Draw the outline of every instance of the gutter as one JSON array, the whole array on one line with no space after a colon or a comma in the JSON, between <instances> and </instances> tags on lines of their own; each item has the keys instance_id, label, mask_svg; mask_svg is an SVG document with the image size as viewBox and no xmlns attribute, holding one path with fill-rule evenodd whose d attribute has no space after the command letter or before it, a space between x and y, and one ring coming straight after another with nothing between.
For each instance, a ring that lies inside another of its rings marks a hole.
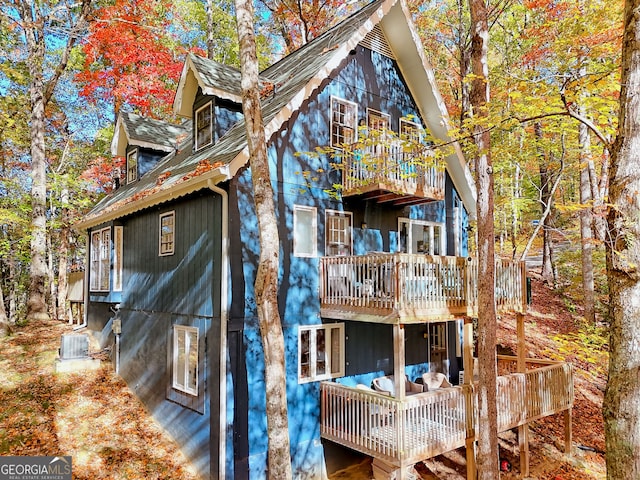
<instances>
[{"instance_id":1,"label":"gutter","mask_svg":"<svg viewBox=\"0 0 640 480\"><path fill-rule=\"evenodd\" d=\"M159 191L138 200L132 200L116 209L76 223L75 228L79 230L89 229L98 225L132 214L136 212L189 194L201 189L205 188L230 178L228 165L224 165L201 175Z\"/></svg>"},{"instance_id":2,"label":"gutter","mask_svg":"<svg viewBox=\"0 0 640 480\"><path fill-rule=\"evenodd\" d=\"M229 270L229 244L228 213L229 209L228 204L228 193L221 188L216 186L213 180L209 179L206 186L212 191L220 195L222 199L222 217L221 234L222 238L221 251L221 269L220 273L221 277L220 296L220 319L221 323L220 334L220 340L221 344L220 353L220 369L219 376L220 406L219 410L220 420L219 443L219 465L218 480L225 480L226 476L226 445L227 423L227 331L229 304L229 279L231 278Z\"/></svg>"}]
</instances>

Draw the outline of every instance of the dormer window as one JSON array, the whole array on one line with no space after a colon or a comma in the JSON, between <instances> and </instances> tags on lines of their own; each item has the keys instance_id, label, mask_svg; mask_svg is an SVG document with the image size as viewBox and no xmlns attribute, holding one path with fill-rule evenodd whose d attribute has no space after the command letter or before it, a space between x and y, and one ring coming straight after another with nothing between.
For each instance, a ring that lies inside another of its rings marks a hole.
<instances>
[{"instance_id":1,"label":"dormer window","mask_svg":"<svg viewBox=\"0 0 640 480\"><path fill-rule=\"evenodd\" d=\"M196 140L195 149L198 150L212 143L213 135L213 129L212 103L210 102L196 111L195 117L196 119Z\"/></svg>"},{"instance_id":2,"label":"dormer window","mask_svg":"<svg viewBox=\"0 0 640 480\"><path fill-rule=\"evenodd\" d=\"M135 182L138 180L138 151L139 150L135 149L127 153L126 167L127 169L127 184Z\"/></svg>"}]
</instances>

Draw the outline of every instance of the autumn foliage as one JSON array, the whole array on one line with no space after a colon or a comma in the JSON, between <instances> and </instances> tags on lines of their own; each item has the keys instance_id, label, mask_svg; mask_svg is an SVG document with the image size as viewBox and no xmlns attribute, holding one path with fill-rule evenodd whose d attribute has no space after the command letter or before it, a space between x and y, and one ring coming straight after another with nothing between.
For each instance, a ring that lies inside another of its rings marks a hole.
<instances>
[{"instance_id":1,"label":"autumn foliage","mask_svg":"<svg viewBox=\"0 0 640 480\"><path fill-rule=\"evenodd\" d=\"M262 0L263 4L270 12L274 20L273 25L275 25L283 39L289 52L294 51L318 36L342 19L344 15L355 9L355 2L345 2L341 0L330 0L322 1L314 0L302 2L289 0Z\"/></svg>"},{"instance_id":2,"label":"autumn foliage","mask_svg":"<svg viewBox=\"0 0 640 480\"><path fill-rule=\"evenodd\" d=\"M146 116L158 116L169 112L172 105L176 82L181 74L183 50L170 36L172 17L170 13L172 4L167 0L136 0L131 2L127 0L117 0L115 4L100 8L90 26L89 34L83 44L84 58L84 70L75 77L82 84L81 95L87 98L113 104L117 113L125 103Z\"/></svg>"}]
</instances>

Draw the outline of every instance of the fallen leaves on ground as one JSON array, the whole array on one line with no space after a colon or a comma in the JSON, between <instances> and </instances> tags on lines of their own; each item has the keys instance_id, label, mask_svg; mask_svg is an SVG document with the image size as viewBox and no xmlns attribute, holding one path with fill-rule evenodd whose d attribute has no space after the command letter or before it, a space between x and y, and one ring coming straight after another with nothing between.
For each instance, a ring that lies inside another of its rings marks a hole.
<instances>
[{"instance_id":1,"label":"fallen leaves on ground","mask_svg":"<svg viewBox=\"0 0 640 480\"><path fill-rule=\"evenodd\" d=\"M31 322L27 326L17 327L12 335L0 340L0 455L31 456L73 456L73 477L78 480L113 479L154 479L193 480L196 476L174 441L161 429L127 387L123 380L115 374L109 362L104 362L100 370L75 373L53 373L61 335L72 331L70 326L54 322Z\"/></svg>"}]
</instances>

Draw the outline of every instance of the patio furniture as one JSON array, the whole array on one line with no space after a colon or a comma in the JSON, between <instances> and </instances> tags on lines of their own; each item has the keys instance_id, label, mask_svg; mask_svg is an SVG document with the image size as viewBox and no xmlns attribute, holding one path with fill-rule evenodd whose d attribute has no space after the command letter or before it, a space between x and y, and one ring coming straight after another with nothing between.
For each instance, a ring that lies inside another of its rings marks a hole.
<instances>
[{"instance_id":1,"label":"patio furniture","mask_svg":"<svg viewBox=\"0 0 640 480\"><path fill-rule=\"evenodd\" d=\"M422 375L422 380L425 391L429 391L440 388L447 388L452 387L452 384L448 381L446 377L443 373L435 372L428 372L423 374Z\"/></svg>"},{"instance_id":2,"label":"patio furniture","mask_svg":"<svg viewBox=\"0 0 640 480\"><path fill-rule=\"evenodd\" d=\"M378 377L373 380L373 385L374 389L385 394L395 397L395 387L394 378L393 374L388 376ZM423 386L419 384L409 381L405 374L405 394L410 395L423 392Z\"/></svg>"}]
</instances>

